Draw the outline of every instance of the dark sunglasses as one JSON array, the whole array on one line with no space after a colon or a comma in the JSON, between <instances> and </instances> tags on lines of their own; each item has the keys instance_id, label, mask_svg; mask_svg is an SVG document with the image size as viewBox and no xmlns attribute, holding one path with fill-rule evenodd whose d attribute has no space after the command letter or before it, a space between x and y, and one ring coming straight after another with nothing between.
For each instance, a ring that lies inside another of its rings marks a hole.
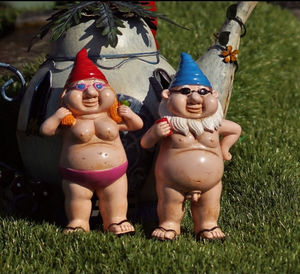
<instances>
[{"instance_id":1,"label":"dark sunglasses","mask_svg":"<svg viewBox=\"0 0 300 274\"><path fill-rule=\"evenodd\" d=\"M209 89L202 88L198 90L192 90L189 88L184 88L177 90L171 89L170 92L178 92L184 95L188 95L192 93L193 92L198 92L198 94L203 95L207 95L205 94L211 93L212 95L212 91L208 90Z\"/></svg>"},{"instance_id":2,"label":"dark sunglasses","mask_svg":"<svg viewBox=\"0 0 300 274\"><path fill-rule=\"evenodd\" d=\"M93 86L97 91L99 91L104 87L108 85L106 84L105 84L98 82L96 82L92 84L79 83L74 86L73 86L69 89L75 89L81 91L82 91L86 90L89 86Z\"/></svg>"}]
</instances>

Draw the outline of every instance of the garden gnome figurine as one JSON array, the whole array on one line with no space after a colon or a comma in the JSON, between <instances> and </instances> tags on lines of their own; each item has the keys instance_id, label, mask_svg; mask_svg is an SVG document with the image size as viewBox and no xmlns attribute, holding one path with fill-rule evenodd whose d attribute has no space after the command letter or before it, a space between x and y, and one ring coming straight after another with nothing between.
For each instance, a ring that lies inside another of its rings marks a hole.
<instances>
[{"instance_id":1,"label":"garden gnome figurine","mask_svg":"<svg viewBox=\"0 0 300 274\"><path fill-rule=\"evenodd\" d=\"M99 200L99 208L103 223L103 230L119 235L135 233L134 227L126 218L128 205L127 198L127 182L126 171L128 163L126 154L119 135L119 131L132 131L141 129L143 125L143 120L127 106L118 104L117 97L103 74L87 56L87 52L84 47L77 55L73 68L67 80L61 99L61 106L54 114L44 121L40 128L41 134L49 136L61 133L63 140L59 169L62 179L62 184L65 197L65 207L68 223L64 230L65 234L75 231L90 231L89 220L92 207L91 198L95 192Z\"/></svg>"},{"instance_id":2,"label":"garden gnome figurine","mask_svg":"<svg viewBox=\"0 0 300 274\"><path fill-rule=\"evenodd\" d=\"M195 235L197 240L212 239L225 240L225 235L218 225L218 219L220 211L220 200L222 188L222 178L224 170L224 160L231 160L229 150L238 139L241 133L241 128L238 124L224 119L221 105L218 99L218 93L212 87L209 81L189 54L181 52L181 59L178 70L168 88L162 91L162 100L159 107L159 113L161 117L144 135L141 140L141 146L146 149L152 147L159 142L160 146L155 166L156 188L158 200L157 211L160 225L152 231L152 237L162 240L171 240L180 234L180 226L184 213L184 203L186 199L190 199Z\"/></svg>"}]
</instances>

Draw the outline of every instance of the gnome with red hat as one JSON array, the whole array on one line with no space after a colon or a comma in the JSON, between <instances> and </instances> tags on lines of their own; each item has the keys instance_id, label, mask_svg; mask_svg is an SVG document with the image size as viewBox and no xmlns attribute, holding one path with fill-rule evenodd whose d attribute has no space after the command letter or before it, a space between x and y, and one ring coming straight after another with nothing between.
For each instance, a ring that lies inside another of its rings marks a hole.
<instances>
[{"instance_id":1,"label":"gnome with red hat","mask_svg":"<svg viewBox=\"0 0 300 274\"><path fill-rule=\"evenodd\" d=\"M225 235L217 224L220 211L220 199L222 188L222 179L224 168L224 160L231 160L229 149L238 139L241 133L241 127L234 122L224 119L221 105L218 99L218 93L212 87L209 81L189 54L182 53L178 70L168 89L162 90L162 100L159 107L159 111L162 118L155 123L144 135L141 140L141 146L146 149L152 147L159 142L160 148L155 167L156 187L158 202L157 210L159 219L159 226L152 232L153 237L162 240L171 240L180 234L180 226L184 213L184 203L187 199L191 200L191 209L194 225L194 231L196 239L225 240ZM220 142L219 136L223 136Z\"/></svg>"},{"instance_id":2,"label":"gnome with red hat","mask_svg":"<svg viewBox=\"0 0 300 274\"><path fill-rule=\"evenodd\" d=\"M99 200L99 208L103 223L103 230L117 235L134 234L134 226L126 218L128 205L127 198L127 179L126 172L128 164L127 157L119 135L119 131L133 131L143 128L143 120L127 106L119 105L115 94L104 75L88 57L84 47L77 55L73 68L66 83L61 99L61 107L41 125L40 131L42 135L52 136L61 132L63 140L59 169L62 179L62 185L65 196L65 207L68 223L64 230L65 234L75 231L90 231L89 220L92 207L91 198L95 192Z\"/></svg>"}]
</instances>

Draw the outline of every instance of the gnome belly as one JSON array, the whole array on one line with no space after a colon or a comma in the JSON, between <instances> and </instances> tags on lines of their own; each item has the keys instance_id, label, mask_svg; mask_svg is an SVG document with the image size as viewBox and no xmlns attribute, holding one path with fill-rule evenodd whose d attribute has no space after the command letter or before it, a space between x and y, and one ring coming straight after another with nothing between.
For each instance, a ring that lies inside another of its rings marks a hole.
<instances>
[{"instance_id":1,"label":"gnome belly","mask_svg":"<svg viewBox=\"0 0 300 274\"><path fill-rule=\"evenodd\" d=\"M168 144L163 144L156 163L155 171L157 182L165 184L170 187L184 193L195 190L199 190L204 192L210 189L220 181L223 175L224 165L219 146L212 145L204 142L191 144L183 140L189 138L181 136L180 139L182 139L181 143L174 141L178 135L176 136L172 136L172 148L168 147Z\"/></svg>"},{"instance_id":2,"label":"gnome belly","mask_svg":"<svg viewBox=\"0 0 300 274\"><path fill-rule=\"evenodd\" d=\"M93 132L93 129L87 130L84 133L83 130L78 130L78 127L84 127L77 124L81 124L87 121L80 121L71 129L69 134L64 139L60 161L60 165L63 167L82 170L105 170L120 166L122 164L127 161L126 154L121 141L118 135L117 128L109 127L111 138L103 135L108 134L106 128L106 131L102 129L102 136L98 133ZM116 131L111 135L111 130Z\"/></svg>"}]
</instances>

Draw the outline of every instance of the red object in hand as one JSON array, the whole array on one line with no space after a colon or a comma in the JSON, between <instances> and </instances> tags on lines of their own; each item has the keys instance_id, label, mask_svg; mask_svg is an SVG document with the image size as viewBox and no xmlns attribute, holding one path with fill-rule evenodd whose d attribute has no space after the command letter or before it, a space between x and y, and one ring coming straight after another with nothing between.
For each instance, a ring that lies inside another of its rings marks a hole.
<instances>
[{"instance_id":1,"label":"red object in hand","mask_svg":"<svg viewBox=\"0 0 300 274\"><path fill-rule=\"evenodd\" d=\"M167 118L166 117L162 117L164 118L158 119L155 123L157 124L165 121L169 123Z\"/></svg>"},{"instance_id":2,"label":"red object in hand","mask_svg":"<svg viewBox=\"0 0 300 274\"><path fill-rule=\"evenodd\" d=\"M165 117L162 118L157 120L155 123L156 124L163 122L167 122L169 125L169 122L167 118ZM169 136L173 134L172 130L171 129L167 136Z\"/></svg>"}]
</instances>

